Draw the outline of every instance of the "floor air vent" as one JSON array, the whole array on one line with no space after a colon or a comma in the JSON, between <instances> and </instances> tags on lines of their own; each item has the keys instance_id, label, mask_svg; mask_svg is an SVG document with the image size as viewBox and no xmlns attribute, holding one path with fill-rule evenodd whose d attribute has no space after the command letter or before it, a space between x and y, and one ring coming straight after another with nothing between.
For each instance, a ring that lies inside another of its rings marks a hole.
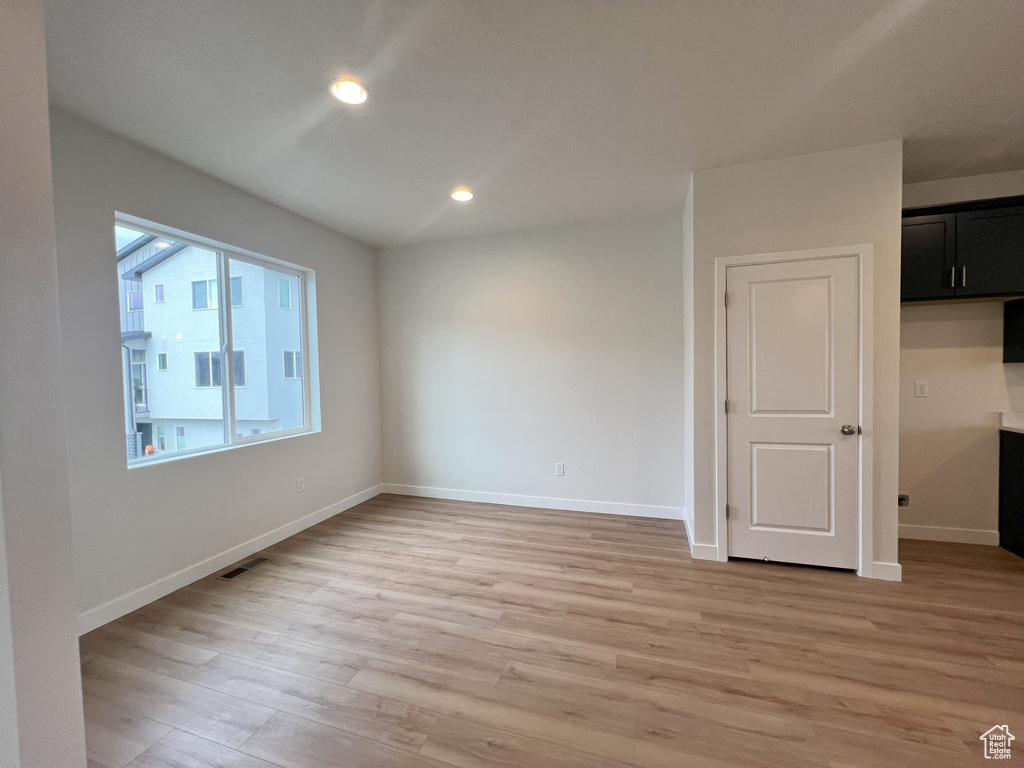
<instances>
[{"instance_id":1,"label":"floor air vent","mask_svg":"<svg viewBox=\"0 0 1024 768\"><path fill-rule=\"evenodd\" d=\"M221 575L220 578L226 580L232 580L251 570L269 562L268 558L258 557Z\"/></svg>"}]
</instances>

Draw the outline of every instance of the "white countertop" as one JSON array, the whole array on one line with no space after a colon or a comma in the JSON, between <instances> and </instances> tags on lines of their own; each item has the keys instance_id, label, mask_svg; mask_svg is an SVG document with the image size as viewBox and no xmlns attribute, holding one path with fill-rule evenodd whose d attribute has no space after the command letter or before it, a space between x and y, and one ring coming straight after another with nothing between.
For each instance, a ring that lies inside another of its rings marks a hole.
<instances>
[{"instance_id":1,"label":"white countertop","mask_svg":"<svg viewBox=\"0 0 1024 768\"><path fill-rule=\"evenodd\" d=\"M1003 412L1000 418L1000 429L1024 434L1024 412Z\"/></svg>"}]
</instances>

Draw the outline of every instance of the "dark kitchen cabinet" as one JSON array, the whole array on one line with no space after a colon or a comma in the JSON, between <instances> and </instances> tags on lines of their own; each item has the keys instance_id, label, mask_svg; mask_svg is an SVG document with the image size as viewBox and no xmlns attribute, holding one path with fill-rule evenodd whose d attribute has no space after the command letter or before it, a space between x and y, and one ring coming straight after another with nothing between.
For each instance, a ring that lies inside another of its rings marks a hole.
<instances>
[{"instance_id":1,"label":"dark kitchen cabinet","mask_svg":"<svg viewBox=\"0 0 1024 768\"><path fill-rule=\"evenodd\" d=\"M1004 327L1003 350L1003 363L1024 363L1024 299L1018 299L1013 301L1009 301L1004 304Z\"/></svg>"},{"instance_id":2,"label":"dark kitchen cabinet","mask_svg":"<svg viewBox=\"0 0 1024 768\"><path fill-rule=\"evenodd\" d=\"M956 245L957 295L966 297L1001 296L1024 293L1024 205L1000 209L956 213Z\"/></svg>"},{"instance_id":3,"label":"dark kitchen cabinet","mask_svg":"<svg viewBox=\"0 0 1024 768\"><path fill-rule=\"evenodd\" d=\"M956 232L956 214L938 214L903 219L902 239L901 300L906 301L956 297L954 284Z\"/></svg>"},{"instance_id":4,"label":"dark kitchen cabinet","mask_svg":"<svg viewBox=\"0 0 1024 768\"><path fill-rule=\"evenodd\" d=\"M1024 434L1007 430L1000 430L999 527L1000 546L1024 558Z\"/></svg>"},{"instance_id":5,"label":"dark kitchen cabinet","mask_svg":"<svg viewBox=\"0 0 1024 768\"><path fill-rule=\"evenodd\" d=\"M902 238L901 300L905 302L1024 296L1024 196L904 211Z\"/></svg>"}]
</instances>

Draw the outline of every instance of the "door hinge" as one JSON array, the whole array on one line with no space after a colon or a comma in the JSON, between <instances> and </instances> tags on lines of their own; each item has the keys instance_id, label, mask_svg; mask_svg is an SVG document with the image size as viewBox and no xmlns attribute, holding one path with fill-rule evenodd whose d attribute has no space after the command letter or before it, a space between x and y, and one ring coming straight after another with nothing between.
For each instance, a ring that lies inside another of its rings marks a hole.
<instances>
[{"instance_id":1,"label":"door hinge","mask_svg":"<svg viewBox=\"0 0 1024 768\"><path fill-rule=\"evenodd\" d=\"M729 401L725 399L724 407L724 411L727 415L729 412Z\"/></svg>"},{"instance_id":2,"label":"door hinge","mask_svg":"<svg viewBox=\"0 0 1024 768\"><path fill-rule=\"evenodd\" d=\"M728 293L725 293L724 296L724 306L728 307Z\"/></svg>"},{"instance_id":3,"label":"door hinge","mask_svg":"<svg viewBox=\"0 0 1024 768\"><path fill-rule=\"evenodd\" d=\"M725 515L728 520L730 517L730 507L727 503L725 506Z\"/></svg>"}]
</instances>

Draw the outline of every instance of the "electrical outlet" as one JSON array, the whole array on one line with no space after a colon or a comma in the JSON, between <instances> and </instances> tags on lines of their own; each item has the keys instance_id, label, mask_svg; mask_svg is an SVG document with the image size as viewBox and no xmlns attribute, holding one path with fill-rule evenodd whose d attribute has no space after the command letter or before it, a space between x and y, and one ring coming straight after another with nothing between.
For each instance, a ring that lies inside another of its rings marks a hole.
<instances>
[{"instance_id":1,"label":"electrical outlet","mask_svg":"<svg viewBox=\"0 0 1024 768\"><path fill-rule=\"evenodd\" d=\"M908 508L910 505L910 496L907 494L898 494L898 507Z\"/></svg>"},{"instance_id":2,"label":"electrical outlet","mask_svg":"<svg viewBox=\"0 0 1024 768\"><path fill-rule=\"evenodd\" d=\"M929 397L929 383L926 381L915 381L914 388L914 396L918 398L925 398Z\"/></svg>"},{"instance_id":3,"label":"electrical outlet","mask_svg":"<svg viewBox=\"0 0 1024 768\"><path fill-rule=\"evenodd\" d=\"M305 482L304 478L298 478L296 481L296 493L303 493L305 490Z\"/></svg>"},{"instance_id":4,"label":"electrical outlet","mask_svg":"<svg viewBox=\"0 0 1024 768\"><path fill-rule=\"evenodd\" d=\"M564 463L555 463L555 476L564 476Z\"/></svg>"}]
</instances>

